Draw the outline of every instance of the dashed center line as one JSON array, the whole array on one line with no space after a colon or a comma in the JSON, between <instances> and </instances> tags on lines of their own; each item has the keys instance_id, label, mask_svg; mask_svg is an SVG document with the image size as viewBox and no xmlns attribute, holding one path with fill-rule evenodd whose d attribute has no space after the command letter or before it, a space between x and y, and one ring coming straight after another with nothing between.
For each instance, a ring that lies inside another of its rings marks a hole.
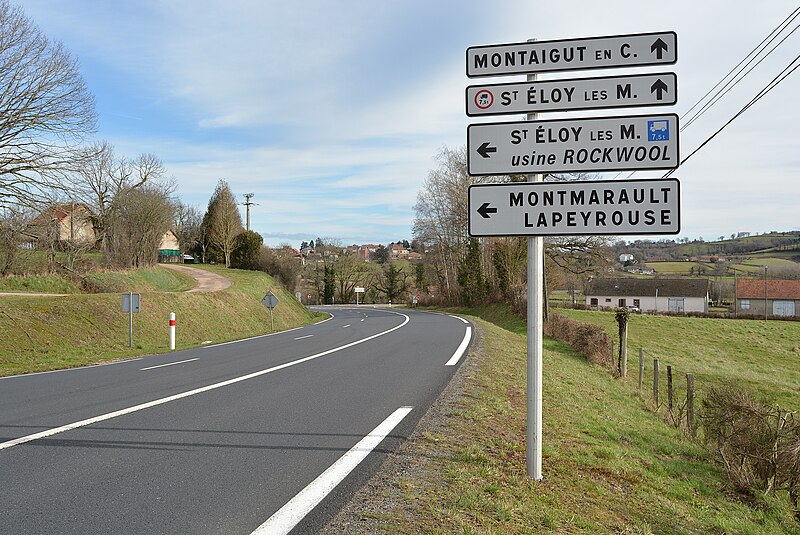
<instances>
[{"instance_id":1,"label":"dashed center line","mask_svg":"<svg viewBox=\"0 0 800 535\"><path fill-rule=\"evenodd\" d=\"M350 324L346 324L348 325L345 325L341 328L347 328L351 326Z\"/></svg>"},{"instance_id":2,"label":"dashed center line","mask_svg":"<svg viewBox=\"0 0 800 535\"><path fill-rule=\"evenodd\" d=\"M294 340L301 340L307 338L315 336L312 333L311 335L307 335L295 338Z\"/></svg>"},{"instance_id":3,"label":"dashed center line","mask_svg":"<svg viewBox=\"0 0 800 535\"><path fill-rule=\"evenodd\" d=\"M199 358L192 358L194 359L189 359L181 361L173 362L160 365L153 366L147 367L140 369L140 371L144 371L163 367L195 361L199 360Z\"/></svg>"}]
</instances>

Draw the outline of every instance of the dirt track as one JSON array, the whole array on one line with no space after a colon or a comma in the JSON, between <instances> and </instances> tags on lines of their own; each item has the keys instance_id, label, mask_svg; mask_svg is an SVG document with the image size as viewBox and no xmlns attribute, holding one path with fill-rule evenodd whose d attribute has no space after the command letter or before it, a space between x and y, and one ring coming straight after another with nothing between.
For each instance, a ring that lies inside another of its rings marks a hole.
<instances>
[{"instance_id":1,"label":"dirt track","mask_svg":"<svg viewBox=\"0 0 800 535\"><path fill-rule=\"evenodd\" d=\"M180 264L159 264L159 266L175 270L191 276L198 282L197 286L187 292L213 292L222 290L229 287L232 283L228 278L203 270Z\"/></svg>"}]
</instances>

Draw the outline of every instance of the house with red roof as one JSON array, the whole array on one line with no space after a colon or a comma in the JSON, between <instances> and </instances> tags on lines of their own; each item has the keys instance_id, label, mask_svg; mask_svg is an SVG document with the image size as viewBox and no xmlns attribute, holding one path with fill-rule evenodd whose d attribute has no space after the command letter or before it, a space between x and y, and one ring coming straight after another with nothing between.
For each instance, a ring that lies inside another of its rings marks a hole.
<instances>
[{"instance_id":1,"label":"house with red roof","mask_svg":"<svg viewBox=\"0 0 800 535\"><path fill-rule=\"evenodd\" d=\"M800 280L774 280L754 279L738 279L736 286L736 314L751 315L762 317L800 317Z\"/></svg>"}]
</instances>

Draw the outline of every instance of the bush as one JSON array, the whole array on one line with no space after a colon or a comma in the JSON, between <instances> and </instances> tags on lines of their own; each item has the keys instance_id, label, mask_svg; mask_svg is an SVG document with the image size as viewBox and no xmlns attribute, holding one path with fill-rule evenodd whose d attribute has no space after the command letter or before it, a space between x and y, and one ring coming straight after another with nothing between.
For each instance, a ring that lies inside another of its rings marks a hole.
<instances>
[{"instance_id":1,"label":"bush","mask_svg":"<svg viewBox=\"0 0 800 535\"><path fill-rule=\"evenodd\" d=\"M585 356L590 362L602 365L610 370L614 370L611 339L604 329L598 326L579 322L552 312L549 319L544 323L544 334L566 343L579 353Z\"/></svg>"},{"instance_id":2,"label":"bush","mask_svg":"<svg viewBox=\"0 0 800 535\"><path fill-rule=\"evenodd\" d=\"M230 265L231 268L254 270L260 270L260 262L261 250L263 242L261 235L253 231L244 231L235 237L233 243L233 250L231 254Z\"/></svg>"},{"instance_id":3,"label":"bush","mask_svg":"<svg viewBox=\"0 0 800 535\"><path fill-rule=\"evenodd\" d=\"M704 396L700 421L707 444L715 453L724 466L731 482L738 491L754 497L757 491L766 495L780 491L787 491L792 505L797 508L800 489L800 423L795 418L793 413L757 400L744 388L734 385L711 386Z\"/></svg>"}]
</instances>

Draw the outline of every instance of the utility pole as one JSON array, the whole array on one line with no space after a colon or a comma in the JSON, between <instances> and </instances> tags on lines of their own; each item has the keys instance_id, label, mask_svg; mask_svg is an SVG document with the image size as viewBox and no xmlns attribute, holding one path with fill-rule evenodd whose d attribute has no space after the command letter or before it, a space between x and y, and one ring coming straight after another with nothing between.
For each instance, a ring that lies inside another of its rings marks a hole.
<instances>
[{"instance_id":1,"label":"utility pole","mask_svg":"<svg viewBox=\"0 0 800 535\"><path fill-rule=\"evenodd\" d=\"M244 196L246 200L245 203L241 203L246 206L246 229L248 232L251 230L250 221L250 206L258 204L251 201L251 200L255 193L245 193Z\"/></svg>"}]
</instances>

